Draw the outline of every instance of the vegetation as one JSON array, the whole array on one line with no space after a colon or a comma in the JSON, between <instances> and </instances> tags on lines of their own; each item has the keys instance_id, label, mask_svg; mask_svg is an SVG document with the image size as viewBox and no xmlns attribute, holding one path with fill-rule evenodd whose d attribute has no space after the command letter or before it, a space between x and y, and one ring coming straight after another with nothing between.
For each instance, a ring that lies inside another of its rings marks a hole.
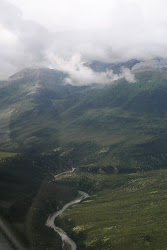
<instances>
[{"instance_id":1,"label":"vegetation","mask_svg":"<svg viewBox=\"0 0 167 250\"><path fill-rule=\"evenodd\" d=\"M60 72L42 69L38 70L29 70L13 77L8 81L0 85L0 190L0 212L3 219L24 247L30 249L61 249L61 241L59 236L52 230L44 226L48 215L76 197L78 189L89 192L92 196L80 204L75 205L67 210L55 223L61 227L74 239L80 249L130 249L158 249L163 249L167 246L166 233L166 220L167 146L167 134L166 130L167 116L167 72L141 72L136 75L136 83L129 83L125 79L121 79L109 85L101 86L92 85L88 87L64 85L62 80L67 76ZM56 182L52 181L54 174L59 173L71 168L72 166L76 166L78 170L71 174L60 176Z\"/></svg>"},{"instance_id":2,"label":"vegetation","mask_svg":"<svg viewBox=\"0 0 167 250\"><path fill-rule=\"evenodd\" d=\"M82 173L78 173L66 176L61 176L59 179L59 183L69 183L82 190L89 191L91 197L81 203L69 208L56 220L56 224L63 228L72 238L77 243L78 249L152 249L166 249L167 243L166 235L167 233L167 224L166 220L167 214L166 210L167 202L166 189L167 191L167 171L164 170L142 173L113 175Z\"/></svg>"},{"instance_id":3,"label":"vegetation","mask_svg":"<svg viewBox=\"0 0 167 250\"><path fill-rule=\"evenodd\" d=\"M7 137L2 137L0 144L1 150L15 152L43 152L61 147L60 155L64 152L63 158L69 158L73 159L76 166L116 166L120 172L134 172L144 170L162 168L166 168L167 158L166 150L167 146L166 124L167 120L167 73L161 72L143 72L136 74L136 83L130 83L123 79L119 80L112 84L99 87L95 86L91 87L78 87L62 84L63 75L57 73L53 77L48 71L45 75L37 80L33 75L26 78L12 80L6 85L1 85L1 121L3 133Z\"/></svg>"},{"instance_id":4,"label":"vegetation","mask_svg":"<svg viewBox=\"0 0 167 250\"><path fill-rule=\"evenodd\" d=\"M77 193L73 188L66 185L57 184L53 182L53 174L65 171L67 169L71 169L70 163L60 160L55 153L50 152L41 155L39 154L20 154L17 156L11 158L7 158L0 163L0 213L5 225L9 228L13 237L21 245L23 249L56 249L54 248L61 249L61 241L58 235L52 230L46 227L45 225L48 215L56 210L56 208L61 207L73 198L74 198ZM3 227L1 229L3 232Z\"/></svg>"},{"instance_id":5,"label":"vegetation","mask_svg":"<svg viewBox=\"0 0 167 250\"><path fill-rule=\"evenodd\" d=\"M0 152L0 160L3 160L1 159L12 157L16 155L16 153L6 152Z\"/></svg>"}]
</instances>

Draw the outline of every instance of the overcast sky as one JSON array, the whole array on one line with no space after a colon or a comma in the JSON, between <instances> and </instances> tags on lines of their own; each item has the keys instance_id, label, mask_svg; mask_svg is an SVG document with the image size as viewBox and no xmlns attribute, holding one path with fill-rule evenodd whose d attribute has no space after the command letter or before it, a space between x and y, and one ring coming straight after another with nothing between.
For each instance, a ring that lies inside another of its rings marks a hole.
<instances>
[{"instance_id":1,"label":"overcast sky","mask_svg":"<svg viewBox=\"0 0 167 250\"><path fill-rule=\"evenodd\" d=\"M61 62L70 63L76 56L83 62L94 60L109 61L107 62L127 60L134 58L148 58L158 56L167 57L167 17L166 13L167 7L167 0L46 0L0 0L0 80L26 67L49 67L56 68Z\"/></svg>"}]
</instances>

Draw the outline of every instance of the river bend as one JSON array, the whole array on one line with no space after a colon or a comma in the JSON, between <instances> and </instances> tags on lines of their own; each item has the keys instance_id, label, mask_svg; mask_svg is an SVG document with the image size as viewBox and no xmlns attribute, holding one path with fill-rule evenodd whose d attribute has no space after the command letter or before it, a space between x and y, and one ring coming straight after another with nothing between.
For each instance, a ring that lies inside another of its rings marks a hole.
<instances>
[{"instance_id":1,"label":"river bend","mask_svg":"<svg viewBox=\"0 0 167 250\"><path fill-rule=\"evenodd\" d=\"M70 202L63 206L63 208L57 211L51 215L50 214L46 222L46 226L50 227L51 228L56 232L59 234L62 239L63 244L64 246L64 242L71 246L71 250L76 250L77 248L76 243L60 228L55 226L54 222L56 218L57 217L63 213L66 209L75 204L79 203L83 200L89 197L89 196L90 195L85 192L78 190L80 197ZM55 179L61 175L74 172L75 170L75 168L72 168L72 170L67 172L64 172L54 176L54 180Z\"/></svg>"}]
</instances>

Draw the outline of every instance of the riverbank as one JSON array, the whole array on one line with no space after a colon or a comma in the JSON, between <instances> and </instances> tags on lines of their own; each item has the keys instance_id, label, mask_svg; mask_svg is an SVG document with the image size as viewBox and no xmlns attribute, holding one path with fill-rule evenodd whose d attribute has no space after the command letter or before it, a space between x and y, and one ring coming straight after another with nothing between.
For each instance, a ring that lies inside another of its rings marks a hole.
<instances>
[{"instance_id":1,"label":"riverbank","mask_svg":"<svg viewBox=\"0 0 167 250\"><path fill-rule=\"evenodd\" d=\"M77 246L75 242L60 228L56 226L55 225L55 219L60 215L68 208L73 205L79 203L83 200L89 197L89 196L90 195L85 192L79 190L78 193L81 196L63 206L63 208L55 212L54 214L50 215L49 216L46 222L46 226L50 227L51 228L56 232L58 233L62 240L63 244L62 247L65 243L71 247L71 250L76 250L77 248ZM64 172L59 174L53 177L55 178L55 179L61 175L71 173L75 171L75 167L74 169L73 167L71 171Z\"/></svg>"},{"instance_id":2,"label":"riverbank","mask_svg":"<svg viewBox=\"0 0 167 250\"><path fill-rule=\"evenodd\" d=\"M114 249L112 250L122 249L126 250L133 249L139 250L144 249L166 249L167 243L167 221L166 223L167 213L166 209L167 205L167 170L161 170L142 173L128 174L120 174L116 175L108 174L98 174L77 172L69 176L62 176L61 182L73 186L75 183L79 189L89 190L91 197L80 205L74 206L64 211L61 216L57 218L56 224L64 230L75 242L79 250L92 249L100 250L103 249Z\"/></svg>"},{"instance_id":3,"label":"riverbank","mask_svg":"<svg viewBox=\"0 0 167 250\"><path fill-rule=\"evenodd\" d=\"M33 249L38 250L53 249L56 244L57 250L61 250L61 239L58 235L55 238L55 232L44 225L49 213L53 212L57 207L61 207L76 197L77 193L76 189L65 184L61 184L53 182L49 184L49 180L53 179L52 174L53 173L57 174L64 171L68 171L68 169L72 167L68 163L61 159L53 152L42 154L20 154L14 157L4 160L0 162L0 213L1 217L0 224L0 228L9 241L12 239L12 245L17 246L20 244L15 244L15 238L21 245L20 249ZM4 224L8 227L6 231ZM6 222L2 225L1 221ZM11 231L10 235L7 234Z\"/></svg>"}]
</instances>

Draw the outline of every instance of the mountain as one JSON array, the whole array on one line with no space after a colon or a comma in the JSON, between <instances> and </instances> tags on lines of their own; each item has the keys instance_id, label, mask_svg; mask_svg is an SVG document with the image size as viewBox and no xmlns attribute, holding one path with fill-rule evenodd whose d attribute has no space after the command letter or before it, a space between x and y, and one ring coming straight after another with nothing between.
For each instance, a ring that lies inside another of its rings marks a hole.
<instances>
[{"instance_id":1,"label":"mountain","mask_svg":"<svg viewBox=\"0 0 167 250\"><path fill-rule=\"evenodd\" d=\"M144 71L152 70L156 70L167 71L167 59L163 58L156 57L156 58L149 60L140 62L136 64L132 67L132 71L134 72L141 71L146 70Z\"/></svg>"},{"instance_id":2,"label":"mountain","mask_svg":"<svg viewBox=\"0 0 167 250\"><path fill-rule=\"evenodd\" d=\"M140 63L140 61L135 59L130 60L125 62L115 63L108 63L97 61L93 61L89 63L85 64L96 72L104 72L108 70L113 70L114 75L115 74L117 74L121 73L121 69L122 67L127 68L131 70L136 64Z\"/></svg>"},{"instance_id":3,"label":"mountain","mask_svg":"<svg viewBox=\"0 0 167 250\"><path fill-rule=\"evenodd\" d=\"M51 113L53 120L56 115L64 110L72 102L75 95L80 92L84 91L87 87L78 87L64 84L65 74L59 71L47 69L26 69L10 77L8 81L1 83L0 88L0 101L1 109L0 113L1 117L1 121L0 125L1 129L1 136L0 143L7 146L8 149L17 147L18 134L25 134L26 138L30 140L33 130L36 126L34 133L41 131L43 126L43 121L39 124L36 119L45 118L41 116ZM49 131L49 124L47 129L46 124L45 125L43 135ZM57 130L54 127L53 130ZM12 138L14 139L12 143Z\"/></svg>"},{"instance_id":4,"label":"mountain","mask_svg":"<svg viewBox=\"0 0 167 250\"><path fill-rule=\"evenodd\" d=\"M64 79L68 76L60 71L45 69L26 69L12 76L6 81L0 81L0 206L1 220L7 229L7 234L9 238L13 235L16 243L20 242L20 249L56 249L62 249L61 238L52 230L45 225L48 216L76 198L78 194L77 189L90 193L90 198L66 210L56 221L56 225L64 230L76 242L78 249L133 249L164 249L166 245L166 219L167 147L167 134L166 130L167 118L167 71L160 69L144 69L135 71L135 82L129 82L123 78L106 85L73 86L65 84ZM59 175L55 180L54 175L71 170L73 166L77 168L74 173ZM0 230L4 231L1 223ZM67 244L63 248L68 248Z\"/></svg>"},{"instance_id":5,"label":"mountain","mask_svg":"<svg viewBox=\"0 0 167 250\"><path fill-rule=\"evenodd\" d=\"M60 154L64 157L70 157L74 160L75 164L86 167L96 167L101 166L112 169L116 165L119 171L130 171L135 172L144 169L148 169L161 168L166 166L167 158L166 150L167 144L166 126L167 116L167 72L151 71L136 73L136 83L132 83L128 82L123 78L111 84L99 86L79 86L65 85L63 81L67 75L59 71L47 69L28 69L20 72L9 78L9 80L1 84L0 92L1 118L1 134L0 149L4 151L25 152L44 152L48 150L54 150L61 147Z\"/></svg>"},{"instance_id":6,"label":"mountain","mask_svg":"<svg viewBox=\"0 0 167 250\"><path fill-rule=\"evenodd\" d=\"M105 72L108 70L112 70L114 74L119 74L122 72L122 68L127 68L131 70L132 72L149 71L151 70L156 71L154 70L161 71L166 71L167 69L167 59L158 57L155 58L146 60L139 60L133 59L125 62L115 63L108 63L97 61L92 61L86 64L86 66L90 67L92 69L96 72Z\"/></svg>"}]
</instances>

